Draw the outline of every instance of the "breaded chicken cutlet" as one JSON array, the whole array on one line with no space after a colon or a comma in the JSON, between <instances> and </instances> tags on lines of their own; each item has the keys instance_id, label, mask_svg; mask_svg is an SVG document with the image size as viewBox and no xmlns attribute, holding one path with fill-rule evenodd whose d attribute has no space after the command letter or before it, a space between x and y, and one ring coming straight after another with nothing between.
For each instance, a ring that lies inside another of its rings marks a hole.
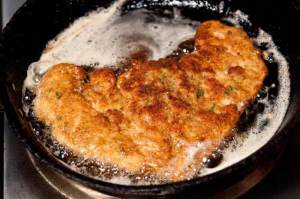
<instances>
[{"instance_id":1,"label":"breaded chicken cutlet","mask_svg":"<svg viewBox=\"0 0 300 199\"><path fill-rule=\"evenodd\" d=\"M254 100L263 83L267 70L258 50L254 48L253 43L243 30L223 24L217 21L206 21L199 26L195 38L195 51L176 59L168 58L152 61L131 60L130 69L117 76L110 68L96 69L87 74L82 67L70 64L61 64L53 66L44 76L39 85L34 103L34 110L37 118L50 127L53 135L60 143L66 146L76 153L89 158L93 158L110 165L115 165L121 169L134 173L147 173L155 175L159 179L169 181L177 181L193 177L201 165L202 158L211 154L225 137L230 135L244 109Z\"/></svg>"}]
</instances>

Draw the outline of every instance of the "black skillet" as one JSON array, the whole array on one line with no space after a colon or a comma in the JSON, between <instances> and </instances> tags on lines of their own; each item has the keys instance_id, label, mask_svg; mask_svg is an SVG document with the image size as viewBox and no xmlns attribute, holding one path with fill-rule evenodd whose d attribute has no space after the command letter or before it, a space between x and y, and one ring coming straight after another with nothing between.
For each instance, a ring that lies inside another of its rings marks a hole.
<instances>
[{"instance_id":1,"label":"black skillet","mask_svg":"<svg viewBox=\"0 0 300 199\"><path fill-rule=\"evenodd\" d=\"M293 124L292 120L298 111L300 98L300 73L299 32L297 26L299 15L295 10L299 8L296 2L264 0L265 1L253 0L226 1L222 10L210 9L203 5L219 5L220 1L196 1L199 7L193 8L183 4L180 8L185 16L200 21L208 19L218 19L229 14L231 10L239 9L248 14L254 25L242 24L246 31L254 37L257 32L257 27L261 27L272 35L274 40L289 63L291 77L291 93L288 111L280 127L269 142L250 156L235 164L218 172L205 176L182 182L150 186L128 186L113 184L94 179L71 170L46 150L37 140L33 134L27 118L22 110L22 86L28 65L38 59L47 42L69 25L72 21L90 11L99 7L105 7L111 5L111 0L29 0L18 11L3 31L1 38L1 97L3 101L6 113L12 128L35 156L60 173L70 178L101 192L114 196L127 197L187 197L206 198L217 192L221 192L232 185L244 179L250 172L254 170L259 162L273 158L277 147L284 144L289 127ZM136 0L128 2L124 7L124 12L144 6L153 10L171 9L165 1ZM271 70L265 84L276 82L277 74Z\"/></svg>"}]
</instances>

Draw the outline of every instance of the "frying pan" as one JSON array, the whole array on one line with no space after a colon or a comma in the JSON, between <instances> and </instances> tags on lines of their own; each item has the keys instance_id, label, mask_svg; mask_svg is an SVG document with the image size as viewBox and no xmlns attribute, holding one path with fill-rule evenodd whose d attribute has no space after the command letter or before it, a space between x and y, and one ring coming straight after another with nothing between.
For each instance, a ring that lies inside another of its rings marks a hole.
<instances>
[{"instance_id":1,"label":"frying pan","mask_svg":"<svg viewBox=\"0 0 300 199\"><path fill-rule=\"evenodd\" d=\"M256 168L257 163L271 159L276 155L278 146L284 145L287 134L293 123L293 119L299 111L300 93L300 71L299 32L296 28L292 28L294 22L296 27L299 19L299 13L295 2L266 0L262 1L255 0L239 1L194 1L197 6L192 7L182 2L179 6L185 16L195 20L218 19L227 15L229 11L239 9L248 15L252 23L243 25L244 29L251 35L257 34L257 28L260 27L272 35L273 39L289 63L291 86L290 103L286 114L280 126L268 143L251 155L229 167L209 175L180 182L147 186L138 186L120 185L102 181L73 171L47 151L37 140L33 134L28 119L22 109L22 88L28 65L38 59L47 42L55 36L77 18L96 8L109 6L113 1L110 0L28 0L16 13L3 31L0 42L1 70L1 98L12 129L36 157L63 175L98 191L114 196L135 198L144 197L189 197L206 198L217 192L220 192L233 184L242 180L252 171ZM134 0L128 1L124 7L124 12L141 7L158 10L171 8L167 1ZM218 5L223 4L223 10L211 9L214 5ZM275 78L271 72L269 78Z\"/></svg>"}]
</instances>

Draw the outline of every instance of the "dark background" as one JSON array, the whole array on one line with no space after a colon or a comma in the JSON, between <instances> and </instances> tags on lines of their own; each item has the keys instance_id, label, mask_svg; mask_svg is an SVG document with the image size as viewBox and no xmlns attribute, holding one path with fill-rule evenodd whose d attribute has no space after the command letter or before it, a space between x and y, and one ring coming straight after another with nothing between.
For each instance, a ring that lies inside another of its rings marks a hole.
<instances>
[{"instance_id":1,"label":"dark background","mask_svg":"<svg viewBox=\"0 0 300 199\"><path fill-rule=\"evenodd\" d=\"M7 124L7 120L4 120L4 198L23 199L33 199L37 198L50 199L56 198L57 199L63 198L50 187L47 184L39 175L32 166L28 158L24 147L11 132ZM285 152L278 163L267 177L241 198L247 199L254 198L258 199L262 198L274 198L278 199L285 198L293 199L300 198L300 131L300 117L298 117L294 127L290 131L288 142ZM1 9L2 22L4 26L15 11L25 0L1 0ZM281 3L287 4L291 9L299 14L300 12L300 0L282 0ZM296 17L286 21L286 26L293 26L295 30L300 28L300 18ZM299 38L295 42L295 46L299 46ZM297 33L296 32L291 32L292 35ZM276 14L280 15L280 10Z\"/></svg>"}]
</instances>

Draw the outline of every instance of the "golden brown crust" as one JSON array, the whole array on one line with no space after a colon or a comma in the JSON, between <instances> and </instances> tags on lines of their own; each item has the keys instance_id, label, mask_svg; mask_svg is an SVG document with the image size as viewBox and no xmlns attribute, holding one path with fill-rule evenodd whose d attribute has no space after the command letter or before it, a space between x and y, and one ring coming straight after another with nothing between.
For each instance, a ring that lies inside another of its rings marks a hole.
<instances>
[{"instance_id":1,"label":"golden brown crust","mask_svg":"<svg viewBox=\"0 0 300 199\"><path fill-rule=\"evenodd\" d=\"M96 158L103 162L116 165L123 169L133 172L146 171L155 174L160 178L175 181L191 177L199 167L201 158L206 155L210 154L231 131L245 108L255 97L263 82L267 70L258 52L245 32L239 29L225 25L217 21L208 21L199 26L195 40L196 51L179 59L163 59L156 61L134 60L128 70L117 77L111 69L97 69L90 74L90 82L86 83L86 74L82 68L74 65L66 64L59 64L50 69L43 78L39 86L35 103L35 111L39 119L51 126L52 132L56 139L78 153L90 158Z\"/></svg>"}]
</instances>

